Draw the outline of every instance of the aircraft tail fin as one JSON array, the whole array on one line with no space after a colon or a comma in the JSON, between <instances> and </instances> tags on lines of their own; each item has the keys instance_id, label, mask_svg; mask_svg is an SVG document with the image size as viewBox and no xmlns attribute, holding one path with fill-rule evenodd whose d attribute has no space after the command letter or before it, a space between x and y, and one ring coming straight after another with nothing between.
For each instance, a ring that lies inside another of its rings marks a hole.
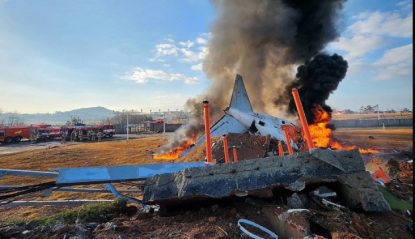
<instances>
[{"instance_id":1,"label":"aircraft tail fin","mask_svg":"<svg viewBox=\"0 0 415 239\"><path fill-rule=\"evenodd\" d=\"M245 112L253 112L252 107L246 90L243 81L242 76L241 76L237 74L235 80L235 82L231 100L229 107L230 108L238 109L239 110Z\"/></svg>"}]
</instances>

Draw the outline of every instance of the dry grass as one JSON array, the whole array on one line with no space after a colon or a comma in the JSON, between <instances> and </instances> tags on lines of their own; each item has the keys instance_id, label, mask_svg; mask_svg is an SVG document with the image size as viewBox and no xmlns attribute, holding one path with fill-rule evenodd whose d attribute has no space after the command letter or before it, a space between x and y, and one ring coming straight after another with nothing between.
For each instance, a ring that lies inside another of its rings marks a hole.
<instances>
[{"instance_id":1,"label":"dry grass","mask_svg":"<svg viewBox=\"0 0 415 239\"><path fill-rule=\"evenodd\" d=\"M5 155L0 155L0 168L42 170L47 170L51 168L66 167L79 167L120 165L164 163L167 161L154 161L149 153L155 151L166 142L166 137L152 136L150 137L136 139L128 141L119 141L92 143L86 143L55 148L34 150ZM413 132L412 128L387 128L386 130L378 129L339 129L335 131L335 136L340 140L349 142L355 145L367 147L392 148L403 150L409 150L412 146L412 138ZM39 216L50 215L67 209L69 207L57 207L46 206L42 207L30 207L10 208L0 207L0 221L22 219L29 220ZM23 199L30 200L86 199L113 199L113 195L107 194L82 193L54 192L48 197L43 197L41 193L34 194ZM39 179L16 177L6 177L0 179L0 184L32 184L47 181L51 179ZM177 162L190 161L197 159L202 160L204 146L200 146L192 153L183 159L177 160ZM375 139L368 139L372 135Z\"/></svg>"},{"instance_id":2,"label":"dry grass","mask_svg":"<svg viewBox=\"0 0 415 239\"><path fill-rule=\"evenodd\" d=\"M333 113L332 118L333 116L333 120L343 120L362 119L378 119L378 114L376 113L366 113L358 114L360 113L354 114L349 114ZM380 119L402 119L413 118L413 114L411 113L380 113L379 115Z\"/></svg>"},{"instance_id":3,"label":"dry grass","mask_svg":"<svg viewBox=\"0 0 415 239\"><path fill-rule=\"evenodd\" d=\"M80 144L48 149L41 149L5 155L0 155L0 168L35 170L47 170L51 168L66 167L77 167L100 166L121 165L162 163L162 161L154 161L149 153L150 153L166 142L166 138L158 136L124 141L118 141ZM45 206L43 207L28 207L10 208L0 207L0 221L23 219L27 220L35 218L41 215L50 215L66 209L69 207L59 207ZM19 199L22 200L45 200L84 199L111 199L115 198L111 194L83 193L53 192L50 196L46 197L39 192ZM23 185L32 184L50 181L51 179L44 178L44 179L25 177L18 177L8 176L0 179L0 185ZM96 188L103 188L97 184ZM124 187L116 187L123 189Z\"/></svg>"},{"instance_id":4,"label":"dry grass","mask_svg":"<svg viewBox=\"0 0 415 239\"><path fill-rule=\"evenodd\" d=\"M391 149L404 150L412 150L413 140L413 128L388 128L384 129L380 128L340 128L334 131L335 137L340 140L347 143L357 145L363 147L378 147L376 148L391 150ZM370 135L374 138L369 138Z\"/></svg>"},{"instance_id":5,"label":"dry grass","mask_svg":"<svg viewBox=\"0 0 415 239\"><path fill-rule=\"evenodd\" d=\"M115 141L92 143L87 143L54 148L28 151L0 156L0 168L13 168L37 170L48 170L49 168L64 167L76 167L99 166L155 163L148 154L149 151L156 150L161 145L165 143L165 138L159 137L149 137L125 141Z\"/></svg>"}]
</instances>

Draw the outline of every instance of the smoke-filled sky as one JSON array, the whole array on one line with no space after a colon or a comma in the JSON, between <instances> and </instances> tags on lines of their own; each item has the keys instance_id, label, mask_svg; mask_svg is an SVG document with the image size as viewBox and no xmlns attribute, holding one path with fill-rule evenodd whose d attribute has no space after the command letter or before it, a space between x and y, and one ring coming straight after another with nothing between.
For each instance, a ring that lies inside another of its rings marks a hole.
<instances>
[{"instance_id":1,"label":"smoke-filled sky","mask_svg":"<svg viewBox=\"0 0 415 239\"><path fill-rule=\"evenodd\" d=\"M0 0L0 111L37 112L53 112L93 106L103 106L114 110L133 109L148 111L182 109L187 99L204 93L211 83L201 67L207 53L207 45L212 36L214 22L220 11L208 1L196 0L177 1L163 0L118 1L114 0L99 1L67 0L63 1L43 0L36 1L16 0ZM338 25L339 37L325 48L328 53L338 53L347 60L349 67L346 76L328 102L333 108L358 110L362 105L379 105L381 109L392 109L412 108L413 95L412 54L413 49L412 14L412 1L368 0L348 0L340 14Z\"/></svg>"}]
</instances>

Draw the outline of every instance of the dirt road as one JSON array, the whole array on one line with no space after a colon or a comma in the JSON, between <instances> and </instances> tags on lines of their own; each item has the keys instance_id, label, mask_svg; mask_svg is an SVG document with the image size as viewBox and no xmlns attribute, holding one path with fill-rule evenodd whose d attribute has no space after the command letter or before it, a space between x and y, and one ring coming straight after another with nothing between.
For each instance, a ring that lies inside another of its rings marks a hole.
<instances>
[{"instance_id":1,"label":"dirt road","mask_svg":"<svg viewBox=\"0 0 415 239\"><path fill-rule=\"evenodd\" d=\"M92 143L97 143L95 142L90 142L86 141L81 143L82 142L65 141L67 142L57 141L58 140L45 142L33 143L28 140L23 141L15 144L0 144L0 156L6 154L10 154L38 149L47 149L66 146L79 144ZM119 141L126 140L128 135L124 134L117 134L110 138L104 138L101 142ZM163 134L144 134L140 135L134 134L130 134L128 139L134 139L150 137L158 136L163 137ZM169 136L169 132L164 135Z\"/></svg>"}]
</instances>

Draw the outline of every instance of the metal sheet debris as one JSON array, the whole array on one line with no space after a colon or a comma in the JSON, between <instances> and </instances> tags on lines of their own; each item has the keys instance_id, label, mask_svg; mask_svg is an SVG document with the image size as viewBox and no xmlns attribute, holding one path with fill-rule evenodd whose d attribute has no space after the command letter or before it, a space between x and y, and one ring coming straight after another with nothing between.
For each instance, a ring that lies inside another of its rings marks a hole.
<instances>
[{"instance_id":1,"label":"metal sheet debris","mask_svg":"<svg viewBox=\"0 0 415 239\"><path fill-rule=\"evenodd\" d=\"M53 178L57 177L58 173L54 172L44 171L23 170L11 169L0 169L0 178L6 176L21 176L40 177L49 177Z\"/></svg>"},{"instance_id":2,"label":"metal sheet debris","mask_svg":"<svg viewBox=\"0 0 415 239\"><path fill-rule=\"evenodd\" d=\"M173 173L185 169L197 167L205 167L205 162L191 162L189 163L182 163L160 164L138 165L115 166L111 167L99 167L77 168L62 168L58 169L59 175L56 181L56 185L86 184L114 182L137 180L141 180L153 176L160 174Z\"/></svg>"}]
</instances>

